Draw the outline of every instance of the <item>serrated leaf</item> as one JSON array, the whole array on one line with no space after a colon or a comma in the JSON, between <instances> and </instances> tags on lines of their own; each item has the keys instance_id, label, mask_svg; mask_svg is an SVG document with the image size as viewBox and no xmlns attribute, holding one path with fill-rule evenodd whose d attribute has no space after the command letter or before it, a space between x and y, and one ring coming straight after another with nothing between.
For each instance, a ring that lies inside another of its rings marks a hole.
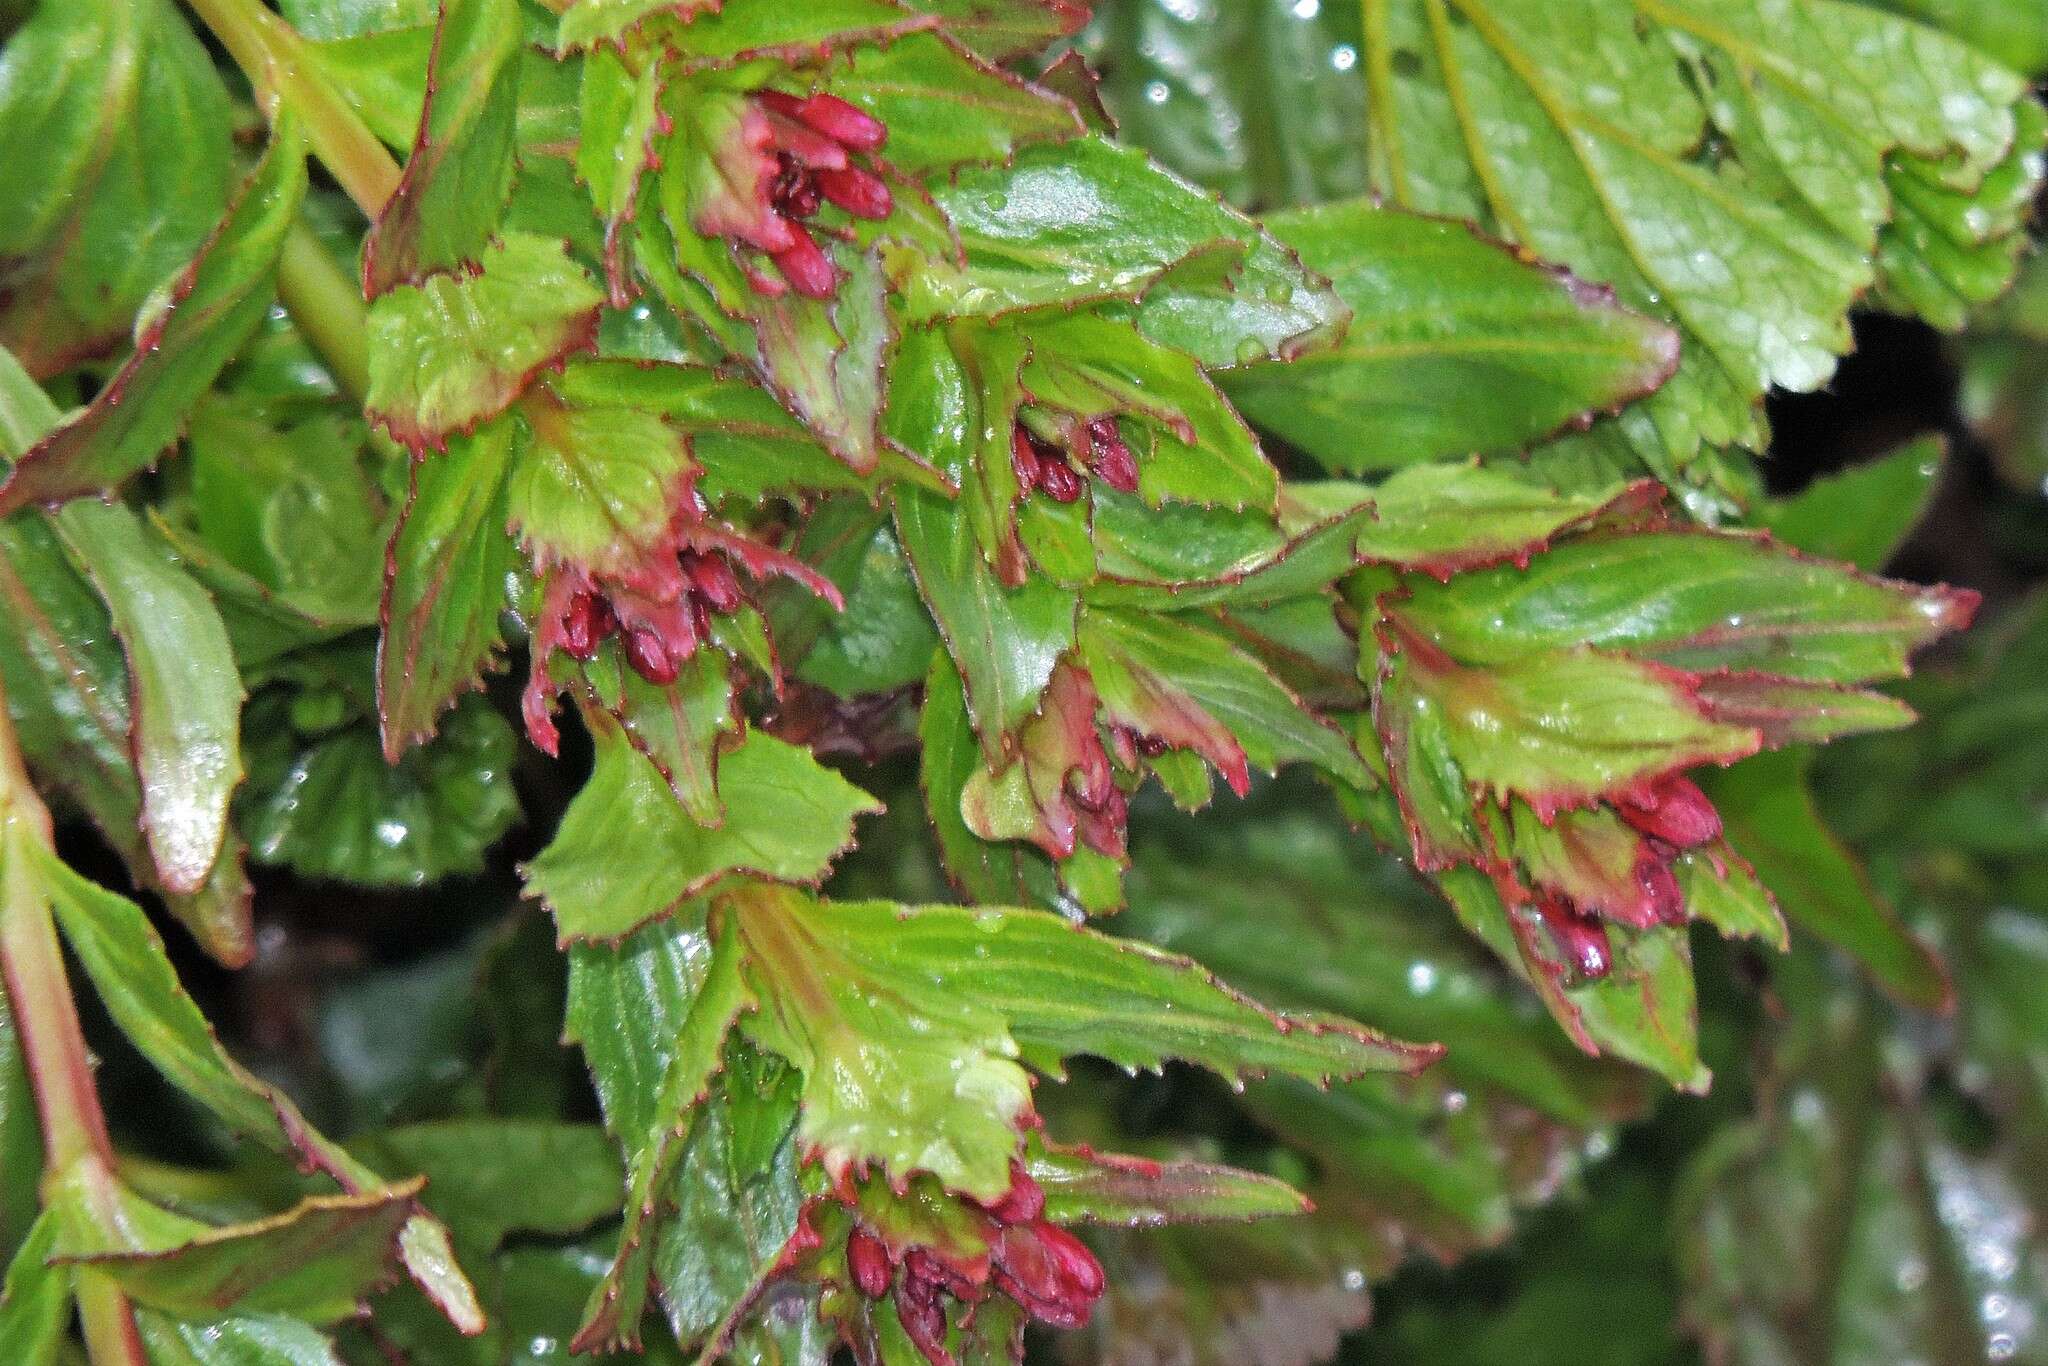
<instances>
[{"instance_id":1,"label":"serrated leaf","mask_svg":"<svg viewBox=\"0 0 2048 1366\"><path fill-rule=\"evenodd\" d=\"M1769 385L1804 390L1824 384L1848 341L1847 308L1876 278L1870 261L1894 201L1883 177L1888 155L1928 167L1956 189L1971 190L2010 149L2021 80L1949 37L1834 0L1770 6L1751 0L1601 0L1569 11L1524 0L1371 0L1361 67L1367 77L1374 186L1398 206L1475 220L1589 279L1613 284L1623 303L1679 324L1687 362L1643 411L1636 438L1681 465L1704 443L1758 443L1753 403Z\"/></svg>"},{"instance_id":2,"label":"serrated leaf","mask_svg":"<svg viewBox=\"0 0 2048 1366\"><path fill-rule=\"evenodd\" d=\"M605 43L618 47L633 28L653 16L668 15L687 23L702 13L716 13L721 0L577 0L563 11L555 42L563 52Z\"/></svg>"},{"instance_id":3,"label":"serrated leaf","mask_svg":"<svg viewBox=\"0 0 2048 1366\"><path fill-rule=\"evenodd\" d=\"M421 1123L385 1130L351 1142L351 1151L378 1170L421 1174L427 1181L421 1200L460 1234L465 1251L494 1252L512 1232L567 1237L581 1232L619 1209L617 1149L595 1125L500 1118L493 1116Z\"/></svg>"},{"instance_id":4,"label":"serrated leaf","mask_svg":"<svg viewBox=\"0 0 2048 1366\"><path fill-rule=\"evenodd\" d=\"M1375 780L1342 734L1316 717L1262 665L1219 635L1190 620L1091 607L1082 613L1077 643L1103 704L1104 715L1113 722L1203 753L1241 796L1248 788L1247 762L1270 774L1285 762L1308 762L1352 786L1369 787ZM1220 725L1231 739L1219 746L1213 732Z\"/></svg>"},{"instance_id":5,"label":"serrated leaf","mask_svg":"<svg viewBox=\"0 0 2048 1366\"><path fill-rule=\"evenodd\" d=\"M138 320L135 353L82 411L22 453L0 486L0 512L111 489L153 464L176 437L190 406L209 386L262 320L271 302L273 271L307 183L297 124L288 116L280 119L270 147L196 257L172 278L161 300Z\"/></svg>"},{"instance_id":6,"label":"serrated leaf","mask_svg":"<svg viewBox=\"0 0 2048 1366\"><path fill-rule=\"evenodd\" d=\"M1088 18L1086 7L1077 0L904 0L909 9L939 17L947 33L976 52L992 60L1005 61L1041 51L1057 39L1073 34Z\"/></svg>"},{"instance_id":7,"label":"serrated leaf","mask_svg":"<svg viewBox=\"0 0 2048 1366\"><path fill-rule=\"evenodd\" d=\"M126 1190L119 1194L120 1222L112 1226L94 1217L82 1191L64 1192L57 1197L61 1231L54 1252L55 1258L106 1275L139 1304L187 1318L206 1318L226 1313L283 1314L317 1323L331 1323L358 1311L368 1294L383 1287L397 1270L397 1237L413 1210L419 1182L352 1195L308 1197L281 1214L220 1228L173 1212Z\"/></svg>"},{"instance_id":8,"label":"serrated leaf","mask_svg":"<svg viewBox=\"0 0 2048 1366\"><path fill-rule=\"evenodd\" d=\"M965 685L968 709L985 754L996 760L1013 747L1015 730L1031 715L1050 680L1056 661L1073 642L1078 601L1076 594L1036 577L1015 588L1005 586L987 565L962 511L922 491L902 490L896 497L897 533L926 602Z\"/></svg>"},{"instance_id":9,"label":"serrated leaf","mask_svg":"<svg viewBox=\"0 0 2048 1366\"><path fill-rule=\"evenodd\" d=\"M508 493L508 514L530 553L540 565L572 564L599 575L618 575L643 562L668 536L673 511L688 499L695 468L684 438L655 414L638 408L565 405L543 388L521 411L529 436L515 463Z\"/></svg>"},{"instance_id":10,"label":"serrated leaf","mask_svg":"<svg viewBox=\"0 0 2048 1366\"><path fill-rule=\"evenodd\" d=\"M293 728L283 697L252 704L249 785L239 808L241 826L259 863L288 866L301 876L371 887L420 887L449 876L482 872L486 853L520 817L519 802L510 777L518 741L507 721L474 696L459 703L433 739L387 764L374 728L357 723L325 736L302 736Z\"/></svg>"},{"instance_id":11,"label":"serrated leaf","mask_svg":"<svg viewBox=\"0 0 2048 1366\"><path fill-rule=\"evenodd\" d=\"M598 762L590 780L572 803L553 842L526 867L526 893L544 900L554 912L561 941L618 939L736 873L813 883L825 877L834 859L850 845L855 817L881 809L872 799L812 758L808 752L756 730L719 763L719 787L725 817L718 827L701 826L682 811L657 768L617 731L597 726ZM616 835L623 828L637 832L632 850L621 850Z\"/></svg>"},{"instance_id":12,"label":"serrated leaf","mask_svg":"<svg viewBox=\"0 0 2048 1366\"><path fill-rule=\"evenodd\" d=\"M0 164L10 168L11 189L0 215L0 341L39 375L53 375L120 341L149 293L200 249L228 202L233 175L229 98L208 54L168 1L84 0L76 4L37 6L0 53Z\"/></svg>"},{"instance_id":13,"label":"serrated leaf","mask_svg":"<svg viewBox=\"0 0 2048 1366\"><path fill-rule=\"evenodd\" d=\"M887 305L886 283L873 253L836 253L842 276L834 299L817 301L791 291L780 298L760 301L755 317L756 353L762 376L783 402L837 458L859 475L870 475L880 463L880 420L888 398L883 377L884 362L896 339L897 326Z\"/></svg>"},{"instance_id":14,"label":"serrated leaf","mask_svg":"<svg viewBox=\"0 0 2048 1366\"><path fill-rule=\"evenodd\" d=\"M1274 1178L1211 1164L1098 1154L1090 1150L1047 1147L1031 1154L1025 1169L1046 1191L1046 1218L1054 1222L1144 1227L1183 1222L1241 1221L1303 1214L1310 1208L1308 1199Z\"/></svg>"},{"instance_id":15,"label":"serrated leaf","mask_svg":"<svg viewBox=\"0 0 2048 1366\"><path fill-rule=\"evenodd\" d=\"M239 737L242 689L225 628L206 592L147 542L140 519L124 506L82 500L55 517L59 536L101 594L127 659L134 718L132 745L140 786L142 826L161 882L169 891L190 895L205 885L226 840L229 800L243 773ZM228 962L245 962L254 947L247 925L212 927L222 934L207 948Z\"/></svg>"},{"instance_id":16,"label":"serrated leaf","mask_svg":"<svg viewBox=\"0 0 2048 1366\"><path fill-rule=\"evenodd\" d=\"M370 309L368 413L400 442L416 450L444 450L453 434L470 432L514 403L540 371L594 344L603 292L559 243L527 232L509 232L482 253L479 274L436 275L418 286L402 285L379 297Z\"/></svg>"},{"instance_id":17,"label":"serrated leaf","mask_svg":"<svg viewBox=\"0 0 2048 1366\"><path fill-rule=\"evenodd\" d=\"M2048 29L2038 0L1871 0L1882 7L1913 16L1943 28L1979 46L2015 71L2038 76L2048 65Z\"/></svg>"},{"instance_id":18,"label":"serrated leaf","mask_svg":"<svg viewBox=\"0 0 2048 1366\"><path fill-rule=\"evenodd\" d=\"M627 65L622 54L610 46L595 46L582 62L576 171L605 225L606 267L614 303L624 295L623 226L636 212L642 178L657 162L655 143L661 120L661 100L665 67L660 61L650 61L635 69Z\"/></svg>"},{"instance_id":19,"label":"serrated leaf","mask_svg":"<svg viewBox=\"0 0 2048 1366\"><path fill-rule=\"evenodd\" d=\"M588 1304L575 1342L580 1350L636 1346L656 1249L658 1205L685 1155L685 1146L722 1063L727 1035L740 1015L755 1004L741 977L741 957L733 926L728 921L710 947L710 959L675 1036L668 1043L666 1064L653 1099L651 1127L621 1135L629 1155L623 1221L616 1257Z\"/></svg>"},{"instance_id":20,"label":"serrated leaf","mask_svg":"<svg viewBox=\"0 0 2048 1366\"><path fill-rule=\"evenodd\" d=\"M844 66L830 70L824 89L867 111L891 129L885 154L891 166L919 177L962 163L1003 161L1028 144L1078 136L1086 130L1072 105L1063 98L970 54L949 29L913 34L887 45L854 48Z\"/></svg>"},{"instance_id":21,"label":"serrated leaf","mask_svg":"<svg viewBox=\"0 0 2048 1366\"><path fill-rule=\"evenodd\" d=\"M435 29L424 105L412 149L397 189L380 210L362 246L364 295L372 299L401 284L415 284L434 273L475 267L495 233L514 175L514 139L523 33L519 6L512 0L443 0Z\"/></svg>"},{"instance_id":22,"label":"serrated leaf","mask_svg":"<svg viewBox=\"0 0 2048 1366\"><path fill-rule=\"evenodd\" d=\"M410 497L388 552L378 662L378 705L386 760L394 761L409 747L432 734L438 717L460 693L472 688L501 645L499 618L505 607L507 578L519 561L516 543L508 531L508 493L516 435L511 425L500 422L469 438L457 438L441 455L414 457Z\"/></svg>"},{"instance_id":23,"label":"serrated leaf","mask_svg":"<svg viewBox=\"0 0 2048 1366\"><path fill-rule=\"evenodd\" d=\"M1156 342L1191 353L1206 364L1227 366L1299 349L1342 323L1343 305L1250 221L1161 170L1135 151L1089 136L1049 148L1028 149L1005 167L967 170L932 191L957 236L966 267L951 266L934 250L884 251L893 282L904 291L904 306L911 321L960 316L991 317L1033 307L1146 297L1140 325ZM1191 258L1206 261L1199 280L1178 286L1170 277Z\"/></svg>"},{"instance_id":24,"label":"serrated leaf","mask_svg":"<svg viewBox=\"0 0 2048 1366\"><path fill-rule=\"evenodd\" d=\"M936 653L926 680L919 726L921 778L926 813L935 837L940 864L946 875L973 902L991 904L1052 904L1055 890L1050 863L1037 850L1015 842L992 843L977 836L962 817L962 799L968 785L986 772L984 758L969 721L962 680L944 651Z\"/></svg>"},{"instance_id":25,"label":"serrated leaf","mask_svg":"<svg viewBox=\"0 0 2048 1366\"><path fill-rule=\"evenodd\" d=\"M382 1180L312 1128L288 1097L249 1073L225 1053L201 1012L179 983L160 937L135 904L78 876L36 840L16 840L7 854L33 862L67 941L115 1023L163 1077L240 1134L328 1174L348 1193L359 1194L382 1187ZM400 1232L401 1258L415 1282L460 1329L473 1333L482 1329L483 1315L471 1286L454 1260L445 1228L423 1213L413 1213Z\"/></svg>"},{"instance_id":26,"label":"serrated leaf","mask_svg":"<svg viewBox=\"0 0 2048 1366\"><path fill-rule=\"evenodd\" d=\"M1473 454L1521 450L1575 421L1586 421L1655 390L1678 363L1678 334L1665 325L1621 308L1611 292L1525 260L1457 223L1387 209L1369 200L1357 200L1269 217L1267 227L1328 278L1353 317L1341 342L1307 351L1290 362L1239 368L1223 377L1232 400L1256 423L1300 447L1332 471L1354 473Z\"/></svg>"}]
</instances>

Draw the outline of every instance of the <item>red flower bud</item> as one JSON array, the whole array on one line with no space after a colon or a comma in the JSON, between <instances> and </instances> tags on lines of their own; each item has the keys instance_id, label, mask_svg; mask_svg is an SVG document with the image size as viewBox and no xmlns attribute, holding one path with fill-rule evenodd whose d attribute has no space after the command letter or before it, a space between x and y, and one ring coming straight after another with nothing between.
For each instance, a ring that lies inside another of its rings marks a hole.
<instances>
[{"instance_id":1,"label":"red flower bud","mask_svg":"<svg viewBox=\"0 0 2048 1366\"><path fill-rule=\"evenodd\" d=\"M1643 793L1617 801L1616 806L1621 817L1637 830L1681 849L1696 847L1718 838L1722 831L1721 821L1712 803L1697 785L1683 776L1674 775L1661 781Z\"/></svg>"},{"instance_id":2,"label":"red flower bud","mask_svg":"<svg viewBox=\"0 0 2048 1366\"><path fill-rule=\"evenodd\" d=\"M1041 1222L1007 1226L992 1247L994 1262L991 1272L994 1283L1036 1319L1058 1328L1076 1328L1086 1324L1106 1284L1102 1268L1088 1248L1066 1230Z\"/></svg>"},{"instance_id":3,"label":"red flower bud","mask_svg":"<svg viewBox=\"0 0 2048 1366\"><path fill-rule=\"evenodd\" d=\"M887 138L886 125L843 99L819 92L802 102L795 116L812 129L833 139L848 149L861 152L875 152L885 145Z\"/></svg>"},{"instance_id":4,"label":"red flower bud","mask_svg":"<svg viewBox=\"0 0 2048 1366\"><path fill-rule=\"evenodd\" d=\"M1538 906L1538 912L1546 928L1573 970L1581 978L1589 981L1604 978L1612 968L1612 950L1605 926L1592 917L1583 914L1569 903L1553 898L1545 898Z\"/></svg>"},{"instance_id":5,"label":"red flower bud","mask_svg":"<svg viewBox=\"0 0 2048 1366\"><path fill-rule=\"evenodd\" d=\"M1125 493L1136 493L1140 481L1136 458L1121 436L1114 419L1106 418L1093 421L1088 426L1091 463L1095 473L1112 488Z\"/></svg>"},{"instance_id":6,"label":"red flower bud","mask_svg":"<svg viewBox=\"0 0 2048 1366\"><path fill-rule=\"evenodd\" d=\"M561 645L564 651L579 660L588 661L594 658L605 633L598 629L598 614L601 604L609 615L609 605L596 593L582 591L571 597L564 611L561 626Z\"/></svg>"},{"instance_id":7,"label":"red flower bud","mask_svg":"<svg viewBox=\"0 0 2048 1366\"><path fill-rule=\"evenodd\" d=\"M1670 925L1683 924L1688 919L1682 891L1669 864L1653 852L1647 852L1637 862L1634 872L1657 922Z\"/></svg>"},{"instance_id":8,"label":"red flower bud","mask_svg":"<svg viewBox=\"0 0 2048 1366\"><path fill-rule=\"evenodd\" d=\"M846 1247L847 1262L856 1287L869 1299L878 1299L887 1293L894 1276L894 1270L883 1242L866 1228L856 1226L849 1235Z\"/></svg>"},{"instance_id":9,"label":"red flower bud","mask_svg":"<svg viewBox=\"0 0 2048 1366\"><path fill-rule=\"evenodd\" d=\"M947 1318L937 1287L907 1279L895 1291L895 1306L905 1333L932 1366L956 1366L956 1360L946 1346Z\"/></svg>"},{"instance_id":10,"label":"red flower bud","mask_svg":"<svg viewBox=\"0 0 2048 1366\"><path fill-rule=\"evenodd\" d=\"M1039 484L1048 497L1061 504L1071 504L1079 500L1084 492L1085 481L1064 457L1056 455L1041 461Z\"/></svg>"},{"instance_id":11,"label":"red flower bud","mask_svg":"<svg viewBox=\"0 0 2048 1366\"><path fill-rule=\"evenodd\" d=\"M645 627L636 627L626 633L623 644L626 661L643 679L658 686L664 686L675 681L679 673L679 663L672 656L658 633Z\"/></svg>"},{"instance_id":12,"label":"red flower bud","mask_svg":"<svg viewBox=\"0 0 2048 1366\"><path fill-rule=\"evenodd\" d=\"M774 254L772 258L780 272L798 294L816 300L829 300L835 295L839 278L837 269L824 254L806 229L795 223L790 223L793 244L787 249Z\"/></svg>"},{"instance_id":13,"label":"red flower bud","mask_svg":"<svg viewBox=\"0 0 2048 1366\"><path fill-rule=\"evenodd\" d=\"M873 173L857 167L821 170L815 174L816 187L827 201L857 217L875 220L887 219L893 210L893 197L887 185Z\"/></svg>"},{"instance_id":14,"label":"red flower bud","mask_svg":"<svg viewBox=\"0 0 2048 1366\"><path fill-rule=\"evenodd\" d=\"M1041 463L1032 440L1026 429L1020 424L1013 427L1012 455L1013 469L1021 495L1027 495L1038 486L1041 473Z\"/></svg>"},{"instance_id":15,"label":"red flower bud","mask_svg":"<svg viewBox=\"0 0 2048 1366\"><path fill-rule=\"evenodd\" d=\"M998 1222L1005 1225L1029 1223L1039 1218L1045 1207L1045 1196L1042 1188L1024 1169L1021 1164L1013 1161L1010 1188L995 1201L984 1204L983 1208Z\"/></svg>"},{"instance_id":16,"label":"red flower bud","mask_svg":"<svg viewBox=\"0 0 2048 1366\"><path fill-rule=\"evenodd\" d=\"M723 615L738 610L743 601L740 585L730 566L722 556L708 553L685 553L681 562L696 592L712 610Z\"/></svg>"}]
</instances>

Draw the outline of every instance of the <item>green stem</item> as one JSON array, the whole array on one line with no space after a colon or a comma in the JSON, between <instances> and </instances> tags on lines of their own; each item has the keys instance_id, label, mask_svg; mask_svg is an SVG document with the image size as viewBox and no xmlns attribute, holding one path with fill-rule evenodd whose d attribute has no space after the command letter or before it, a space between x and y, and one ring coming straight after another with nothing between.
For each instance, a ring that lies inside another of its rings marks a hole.
<instances>
[{"instance_id":1,"label":"green stem","mask_svg":"<svg viewBox=\"0 0 2048 1366\"><path fill-rule=\"evenodd\" d=\"M304 121L311 149L365 215L375 220L400 184L401 172L396 161L319 69L298 32L258 0L186 0L248 77L267 118L274 120L280 107L287 107Z\"/></svg>"},{"instance_id":2,"label":"green stem","mask_svg":"<svg viewBox=\"0 0 2048 1366\"><path fill-rule=\"evenodd\" d=\"M359 403L368 392L367 312L357 283L333 259L304 220L294 223L285 241L278 266L277 281L280 298L302 334L323 359L340 387Z\"/></svg>"},{"instance_id":3,"label":"green stem","mask_svg":"<svg viewBox=\"0 0 2048 1366\"><path fill-rule=\"evenodd\" d=\"M114 1155L44 887L22 852L30 843L51 844L51 820L27 775L3 692L0 688L0 856L0 965L36 1100L44 1142L46 1190L61 1179L75 1184L95 1221L112 1222L120 1219ZM93 1366L147 1366L130 1307L119 1286L96 1272L81 1271L77 1278L79 1312Z\"/></svg>"}]
</instances>

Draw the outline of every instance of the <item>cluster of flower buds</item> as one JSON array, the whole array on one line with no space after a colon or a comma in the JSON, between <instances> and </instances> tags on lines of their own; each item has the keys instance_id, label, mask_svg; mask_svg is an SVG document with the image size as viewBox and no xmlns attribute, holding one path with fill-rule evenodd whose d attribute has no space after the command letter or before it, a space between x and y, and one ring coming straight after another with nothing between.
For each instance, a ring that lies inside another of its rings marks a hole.
<instances>
[{"instance_id":1,"label":"cluster of flower buds","mask_svg":"<svg viewBox=\"0 0 2048 1366\"><path fill-rule=\"evenodd\" d=\"M693 631L684 639L672 639L652 625L623 626L612 602L594 587L579 590L569 599L561 620L560 647L573 657L586 662L594 658L605 640L620 633L623 658L641 677L658 686L673 682L700 642L711 638L714 615L729 615L743 604L742 590L734 571L720 554L685 549L679 555L683 585L678 606L687 616Z\"/></svg>"},{"instance_id":2,"label":"cluster of flower buds","mask_svg":"<svg viewBox=\"0 0 2048 1366\"><path fill-rule=\"evenodd\" d=\"M1139 475L1135 456L1123 439L1113 418L1105 417L1087 422L1081 451L1077 452L1082 468L1077 470L1067 451L1036 434L1020 421L1014 428L1011 454L1014 471L1022 497L1040 489L1055 502L1069 504L1081 498L1088 473L1096 476L1112 488L1129 494L1138 491Z\"/></svg>"},{"instance_id":3,"label":"cluster of flower buds","mask_svg":"<svg viewBox=\"0 0 2048 1366\"><path fill-rule=\"evenodd\" d=\"M1044 1191L1019 1164L1013 1164L1011 1185L1002 1197L981 1207L994 1225L985 1278L1037 1320L1059 1329L1085 1326L1106 1285L1102 1267L1089 1249L1073 1234L1044 1220ZM858 1224L847 1238L846 1255L850 1276L861 1295L879 1300L893 1291L896 1310L906 1332L933 1366L954 1366L955 1359L946 1347L946 1299L977 1300L984 1294L977 1276L950 1264L927 1248L913 1247L902 1253L900 1274L882 1237Z\"/></svg>"},{"instance_id":4,"label":"cluster of flower buds","mask_svg":"<svg viewBox=\"0 0 2048 1366\"><path fill-rule=\"evenodd\" d=\"M1642 837L1633 873L1642 894L1642 924L1680 925L1687 920L1686 903L1673 866L1681 851L1701 847L1718 839L1723 831L1719 816L1706 794L1688 778L1674 775L1614 801L1615 812ZM1572 971L1582 981L1605 977L1612 967L1612 948L1604 922L1564 899L1549 895L1537 901L1537 914Z\"/></svg>"},{"instance_id":5,"label":"cluster of flower buds","mask_svg":"<svg viewBox=\"0 0 2048 1366\"><path fill-rule=\"evenodd\" d=\"M753 244L768 252L782 278L801 296L822 300L835 296L839 274L805 224L826 202L858 218L885 220L893 210L893 197L887 185L873 171L853 163L854 155L876 153L887 141L886 125L842 99L824 93L803 97L766 89L752 96L767 125L767 148L774 156L776 169L766 191L772 211L764 215ZM780 292L776 282L757 276L754 287L768 293Z\"/></svg>"}]
</instances>

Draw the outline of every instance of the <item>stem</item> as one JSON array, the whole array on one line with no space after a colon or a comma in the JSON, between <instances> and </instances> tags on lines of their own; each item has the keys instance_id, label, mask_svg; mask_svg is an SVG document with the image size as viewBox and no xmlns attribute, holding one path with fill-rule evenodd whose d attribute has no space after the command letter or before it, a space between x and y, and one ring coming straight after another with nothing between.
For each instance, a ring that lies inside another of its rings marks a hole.
<instances>
[{"instance_id":1,"label":"stem","mask_svg":"<svg viewBox=\"0 0 2048 1366\"><path fill-rule=\"evenodd\" d=\"M368 391L367 312L357 283L336 263L303 219L294 223L284 243L277 270L278 295L300 331L319 354L342 389L360 403Z\"/></svg>"},{"instance_id":2,"label":"stem","mask_svg":"<svg viewBox=\"0 0 2048 1366\"><path fill-rule=\"evenodd\" d=\"M250 81L266 117L274 122L280 107L288 108L305 122L311 149L364 214L375 220L400 184L401 172L396 161L337 90L323 76L297 31L258 0L188 0L188 4L220 41Z\"/></svg>"},{"instance_id":3,"label":"stem","mask_svg":"<svg viewBox=\"0 0 2048 1366\"><path fill-rule=\"evenodd\" d=\"M59 1180L74 1180L96 1221L113 1223L121 1219L112 1148L46 894L34 870L19 854L30 842L51 845L50 815L29 781L6 704L4 687L0 687L0 853L0 965L34 1092L44 1141L46 1189ZM97 1366L147 1366L127 1299L116 1284L99 1273L81 1270L76 1280L79 1308L90 1360Z\"/></svg>"}]
</instances>

